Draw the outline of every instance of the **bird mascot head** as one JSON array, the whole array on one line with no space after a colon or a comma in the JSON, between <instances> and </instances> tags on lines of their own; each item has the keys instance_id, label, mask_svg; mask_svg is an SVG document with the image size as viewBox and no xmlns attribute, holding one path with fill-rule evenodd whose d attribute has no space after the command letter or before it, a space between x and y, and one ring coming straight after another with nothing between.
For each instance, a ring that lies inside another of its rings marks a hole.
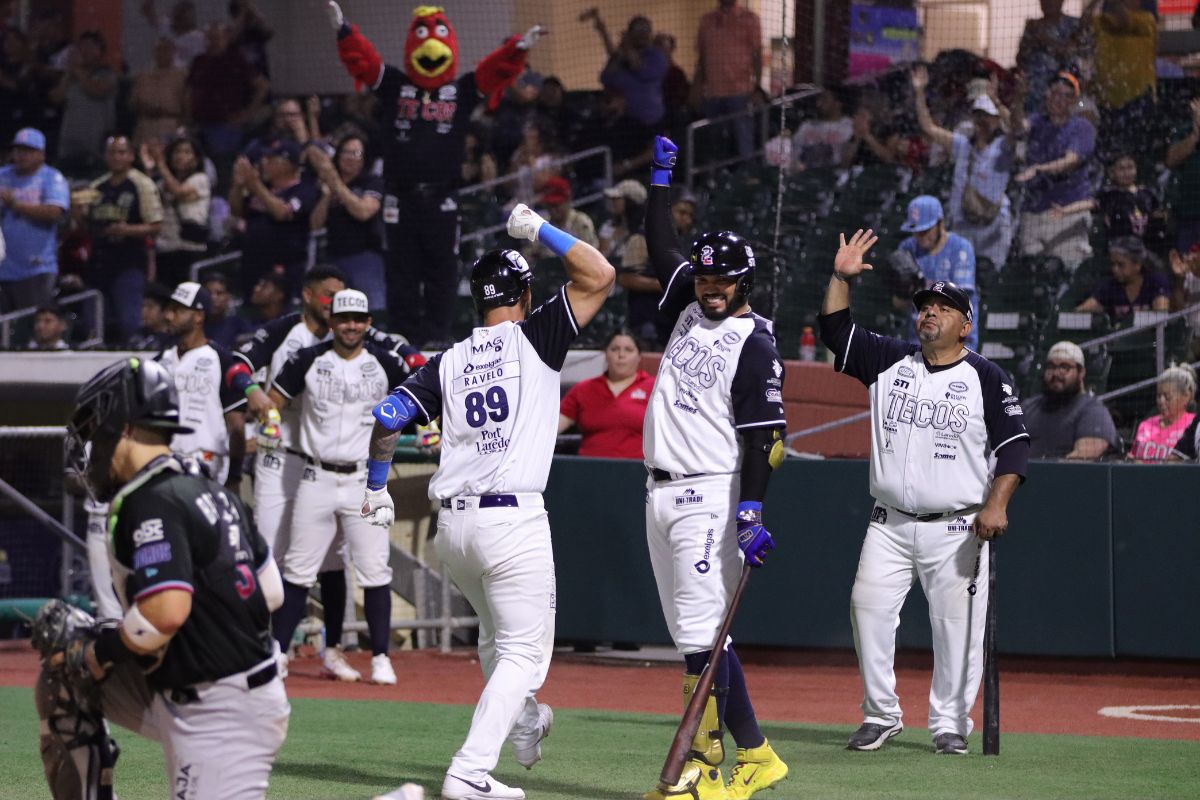
<instances>
[{"instance_id":1,"label":"bird mascot head","mask_svg":"<svg viewBox=\"0 0 1200 800\"><path fill-rule=\"evenodd\" d=\"M456 34L442 7L422 5L415 8L405 44L405 67L410 80L420 88L431 91L454 80L457 70L459 53Z\"/></svg>"}]
</instances>

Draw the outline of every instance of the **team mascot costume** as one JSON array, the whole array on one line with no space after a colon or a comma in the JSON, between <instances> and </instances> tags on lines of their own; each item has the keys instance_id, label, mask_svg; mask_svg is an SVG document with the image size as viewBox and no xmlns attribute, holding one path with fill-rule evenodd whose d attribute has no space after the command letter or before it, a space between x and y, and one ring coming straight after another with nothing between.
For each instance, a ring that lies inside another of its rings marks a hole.
<instances>
[{"instance_id":1,"label":"team mascot costume","mask_svg":"<svg viewBox=\"0 0 1200 800\"><path fill-rule=\"evenodd\" d=\"M503 92L524 71L528 50L545 31L536 25L522 36L513 36L479 62L474 71L459 75L459 49L455 31L441 6L417 6L406 36L403 67L384 64L374 45L355 26L346 22L336 1L328 3L330 20L337 32L339 57L358 88L368 86L380 101L379 112L384 141L371 143L383 157L386 188L383 211L388 247L389 319L415 344L443 347L451 343L450 325L458 284L459 212L454 193L460 183L465 141L471 115L478 101L486 99L488 111L496 108Z\"/></svg>"}]
</instances>

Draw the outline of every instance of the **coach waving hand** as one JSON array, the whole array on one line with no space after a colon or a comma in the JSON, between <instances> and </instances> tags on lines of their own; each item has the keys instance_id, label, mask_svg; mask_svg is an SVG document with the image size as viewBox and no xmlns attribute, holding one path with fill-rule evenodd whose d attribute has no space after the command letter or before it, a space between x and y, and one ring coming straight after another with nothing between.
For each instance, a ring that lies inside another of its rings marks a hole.
<instances>
[{"instance_id":1,"label":"coach waving hand","mask_svg":"<svg viewBox=\"0 0 1200 800\"><path fill-rule=\"evenodd\" d=\"M878 237L860 230L847 241L843 234L819 318L822 340L836 356L835 368L862 381L869 389L872 419L870 490L875 499L852 592L852 625L864 686L864 722L848 741L849 750L874 751L904 729L893 666L899 612L916 573L928 599L934 651L934 666L928 724L937 754L965 754L973 723L968 716L980 685L990 550L983 543L1006 532L1008 503L1025 474L1030 442L1023 423L1023 413L1008 376L992 362L963 346L974 325L969 295L946 280L914 293L919 345L872 333L854 322L849 311L850 281L872 267L862 260Z\"/></svg>"}]
</instances>

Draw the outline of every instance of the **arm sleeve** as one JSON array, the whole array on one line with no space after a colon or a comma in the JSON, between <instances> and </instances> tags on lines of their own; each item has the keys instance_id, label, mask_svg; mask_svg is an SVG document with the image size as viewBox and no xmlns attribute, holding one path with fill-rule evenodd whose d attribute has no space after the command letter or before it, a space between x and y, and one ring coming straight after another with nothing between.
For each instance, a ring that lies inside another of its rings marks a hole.
<instances>
[{"instance_id":1,"label":"arm sleeve","mask_svg":"<svg viewBox=\"0 0 1200 800\"><path fill-rule=\"evenodd\" d=\"M43 196L41 202L47 205L53 205L66 210L70 208L70 192L68 183L62 173L52 168L43 167L45 176Z\"/></svg>"},{"instance_id":2,"label":"arm sleeve","mask_svg":"<svg viewBox=\"0 0 1200 800\"><path fill-rule=\"evenodd\" d=\"M299 314L289 314L272 321L254 331L249 339L234 352L234 356L248 365L253 373L269 365L273 354L283 342L288 332L299 320Z\"/></svg>"},{"instance_id":3,"label":"arm sleeve","mask_svg":"<svg viewBox=\"0 0 1200 800\"><path fill-rule=\"evenodd\" d=\"M740 477L739 502L749 501L761 503L765 496L767 485L772 469L770 462L771 448L775 446L778 429L761 427L747 429L741 432L743 445L743 458Z\"/></svg>"},{"instance_id":4,"label":"arm sleeve","mask_svg":"<svg viewBox=\"0 0 1200 800\"><path fill-rule=\"evenodd\" d=\"M219 363L219 385L220 401L223 413L227 413L237 410L246 405L247 400L243 392L231 387L224 378L228 370L239 362L230 351L222 347L213 345L213 349L217 352Z\"/></svg>"},{"instance_id":5,"label":"arm sleeve","mask_svg":"<svg viewBox=\"0 0 1200 800\"><path fill-rule=\"evenodd\" d=\"M164 590L176 589L193 592L193 559L188 536L189 527L193 522L182 500L157 492L142 492L129 498L120 515L120 524L132 542L129 567L131 571L126 584L126 595L130 604Z\"/></svg>"},{"instance_id":6,"label":"arm sleeve","mask_svg":"<svg viewBox=\"0 0 1200 800\"><path fill-rule=\"evenodd\" d=\"M1080 117L1073 117L1076 124L1069 141L1067 149L1076 154L1085 163L1093 154L1095 147L1095 129L1089 121Z\"/></svg>"},{"instance_id":7,"label":"arm sleeve","mask_svg":"<svg viewBox=\"0 0 1200 800\"><path fill-rule=\"evenodd\" d=\"M564 286L558 293L536 308L524 322L518 324L544 363L555 371L561 371L569 346L578 335L579 329Z\"/></svg>"},{"instance_id":8,"label":"arm sleeve","mask_svg":"<svg viewBox=\"0 0 1200 800\"><path fill-rule=\"evenodd\" d=\"M659 303L659 309L671 318L675 318L694 297L691 266L681 249L670 214L669 203L669 187L651 185L646 213L645 235L650 264L664 291Z\"/></svg>"},{"instance_id":9,"label":"arm sleeve","mask_svg":"<svg viewBox=\"0 0 1200 800\"><path fill-rule=\"evenodd\" d=\"M136 187L138 196L138 207L142 222L149 224L162 223L164 216L162 204L158 189L150 178L137 170L131 170L130 176Z\"/></svg>"},{"instance_id":10,"label":"arm sleeve","mask_svg":"<svg viewBox=\"0 0 1200 800\"><path fill-rule=\"evenodd\" d=\"M735 427L739 429L785 427L786 423L782 398L783 365L778 355L773 338L765 329L759 329L752 334L743 347L732 383L731 392L732 405Z\"/></svg>"},{"instance_id":11,"label":"arm sleeve","mask_svg":"<svg viewBox=\"0 0 1200 800\"><path fill-rule=\"evenodd\" d=\"M441 415L443 403L440 375L440 365L444 354L439 353L406 379L393 393L401 391L408 395L417 405L424 417L423 423L427 424Z\"/></svg>"},{"instance_id":12,"label":"arm sleeve","mask_svg":"<svg viewBox=\"0 0 1200 800\"><path fill-rule=\"evenodd\" d=\"M868 387L875 382L879 374L895 363L919 348L915 345L868 331L854 322L848 308L828 315L819 315L818 320L822 341L835 355L835 369L859 380Z\"/></svg>"},{"instance_id":13,"label":"arm sleeve","mask_svg":"<svg viewBox=\"0 0 1200 800\"><path fill-rule=\"evenodd\" d=\"M291 355L280 370L279 374L275 376L273 386L281 392L288 400L293 399L301 393L305 387L306 375L317 356L327 348L328 343L301 349Z\"/></svg>"}]
</instances>

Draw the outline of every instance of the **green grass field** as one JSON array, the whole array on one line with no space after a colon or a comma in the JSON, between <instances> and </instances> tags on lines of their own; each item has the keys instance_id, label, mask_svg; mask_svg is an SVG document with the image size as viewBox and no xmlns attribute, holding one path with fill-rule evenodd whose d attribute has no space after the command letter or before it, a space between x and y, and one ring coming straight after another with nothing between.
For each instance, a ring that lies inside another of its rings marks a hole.
<instances>
[{"instance_id":1,"label":"green grass field","mask_svg":"<svg viewBox=\"0 0 1200 800\"><path fill-rule=\"evenodd\" d=\"M759 796L767 800L858 798L947 798L1077 798L1088 800L1146 798L1196 798L1200 793L1200 742L1005 734L1000 758L933 756L926 731L911 728L876 754L845 751L846 728L812 725L768 724L764 731L793 770L787 782ZM275 764L270 797L277 800L361 800L410 780L425 786L430 798L436 798L446 766L466 730L472 709L462 706L294 699L289 737ZM655 782L676 719L663 716L565 709L557 711L554 732L543 748L545 759L530 773L517 766L506 750L495 774L500 780L523 787L531 800L600 800L637 798ZM0 799L37 800L48 797L37 752L37 723L29 690L0 687ZM119 729L122 753L117 772L120 800L162 800L167 796L161 753L156 745ZM978 735L970 743L978 750Z\"/></svg>"}]
</instances>

